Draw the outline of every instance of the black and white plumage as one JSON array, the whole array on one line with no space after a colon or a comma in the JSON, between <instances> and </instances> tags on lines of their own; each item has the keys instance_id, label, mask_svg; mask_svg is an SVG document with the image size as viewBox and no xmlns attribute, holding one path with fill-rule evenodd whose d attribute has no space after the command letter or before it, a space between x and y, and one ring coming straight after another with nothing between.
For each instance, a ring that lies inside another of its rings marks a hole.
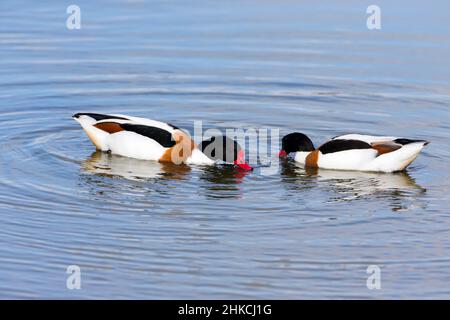
<instances>
[{"instance_id":1,"label":"black and white plumage","mask_svg":"<svg viewBox=\"0 0 450 320\"><path fill-rule=\"evenodd\" d=\"M423 140L417 140L387 136L375 136L356 134L348 134L334 137L317 148L316 149L311 141L306 135L299 133L291 133L283 138L280 156L284 156L290 153L294 153L294 159L305 166L322 168L327 169L390 172L402 171L413 162L424 146L430 142Z\"/></svg>"},{"instance_id":2,"label":"black and white plumage","mask_svg":"<svg viewBox=\"0 0 450 320\"><path fill-rule=\"evenodd\" d=\"M217 159L213 157L205 155L202 149L198 147L187 133L173 125L166 123L149 119L116 114L112 115L99 114L95 113L77 113L73 117L82 127L98 150L127 157L144 160L154 160L162 162L171 162L177 164L200 164L211 165L217 163ZM238 155L237 152L231 160L232 163L246 170L253 169L245 163L243 150Z\"/></svg>"}]
</instances>

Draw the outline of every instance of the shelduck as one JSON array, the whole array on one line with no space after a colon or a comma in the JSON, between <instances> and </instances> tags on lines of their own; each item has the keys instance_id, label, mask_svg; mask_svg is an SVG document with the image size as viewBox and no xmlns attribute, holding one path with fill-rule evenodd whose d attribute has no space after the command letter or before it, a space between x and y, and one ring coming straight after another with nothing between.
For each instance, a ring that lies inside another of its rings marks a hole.
<instances>
[{"instance_id":1,"label":"shelduck","mask_svg":"<svg viewBox=\"0 0 450 320\"><path fill-rule=\"evenodd\" d=\"M382 172L393 172L405 170L416 158L424 146L430 142L423 140L417 140L386 136L375 136L356 134L348 134L337 136L326 142L317 148L315 148L311 140L303 133L295 132L282 137L282 149L279 154L280 157L284 157L293 152L295 161L307 167L312 167L328 169Z\"/></svg>"},{"instance_id":2,"label":"shelduck","mask_svg":"<svg viewBox=\"0 0 450 320\"><path fill-rule=\"evenodd\" d=\"M233 164L245 170L253 170L245 161L245 153L236 141L225 137L213 137L197 145L186 132L171 124L144 118L116 114L112 115L93 113L78 113L72 116L82 127L89 138L98 150L126 157L144 160L153 160L161 162L169 162L177 164L191 164L212 165L220 162Z\"/></svg>"}]
</instances>

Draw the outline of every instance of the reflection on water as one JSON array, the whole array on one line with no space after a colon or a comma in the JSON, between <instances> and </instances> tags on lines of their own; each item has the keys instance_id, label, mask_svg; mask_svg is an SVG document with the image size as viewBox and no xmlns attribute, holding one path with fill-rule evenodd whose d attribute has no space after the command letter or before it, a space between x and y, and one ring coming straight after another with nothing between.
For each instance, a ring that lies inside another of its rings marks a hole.
<instances>
[{"instance_id":1,"label":"reflection on water","mask_svg":"<svg viewBox=\"0 0 450 320\"><path fill-rule=\"evenodd\" d=\"M212 166L204 167L199 177L201 181L208 182L202 186L204 195L209 198L238 198L242 197L242 193L239 184L241 184L245 176L252 173L238 168L232 165L220 165L216 166Z\"/></svg>"},{"instance_id":2,"label":"reflection on water","mask_svg":"<svg viewBox=\"0 0 450 320\"><path fill-rule=\"evenodd\" d=\"M87 173L87 176L82 176L84 181L93 188L90 193L99 194L97 188L102 188L101 195L106 191L103 188L115 189L118 185L118 191L122 188L138 188L142 190L154 191L159 193L170 194L170 188L164 188L165 180L188 180L193 178L191 166L185 165L177 165L170 163L163 163L155 161L148 161L129 158L111 154L106 152L95 151L88 158L81 162L81 166L82 172ZM238 186L249 172L245 171L234 166L235 165L225 165L207 166L194 166L199 175L200 183L198 187L201 193L208 198L240 198L242 195L240 187ZM115 183L107 182L101 177L114 178L123 178L131 181L129 183ZM150 185L146 184L136 185L131 184L132 181L137 182L154 182Z\"/></svg>"},{"instance_id":3,"label":"reflection on water","mask_svg":"<svg viewBox=\"0 0 450 320\"><path fill-rule=\"evenodd\" d=\"M96 151L88 158L82 162L82 168L85 172L112 178L115 177L120 177L132 180L155 179L161 178L179 180L183 179L187 173L191 171L190 167L186 165L176 165L169 163L162 163L154 161L147 161L129 158L111 154L106 152Z\"/></svg>"},{"instance_id":4,"label":"reflection on water","mask_svg":"<svg viewBox=\"0 0 450 320\"><path fill-rule=\"evenodd\" d=\"M281 168L282 181L288 185L288 189L293 190L297 190L306 188L317 187L327 191L329 195L327 201L331 202L350 201L371 198L379 199L381 201L388 201L393 211L400 211L405 209L405 205L413 199L419 198L426 192L425 188L421 186L409 175L407 171L394 173L381 173L371 172L349 171L330 170L314 168L305 168L297 164L291 158L280 162Z\"/></svg>"}]
</instances>

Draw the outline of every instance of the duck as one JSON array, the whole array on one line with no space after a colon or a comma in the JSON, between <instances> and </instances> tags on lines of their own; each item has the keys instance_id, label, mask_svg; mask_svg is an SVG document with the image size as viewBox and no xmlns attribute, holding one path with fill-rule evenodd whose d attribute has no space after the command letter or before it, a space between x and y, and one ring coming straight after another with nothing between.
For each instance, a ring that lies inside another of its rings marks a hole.
<instances>
[{"instance_id":1,"label":"duck","mask_svg":"<svg viewBox=\"0 0 450 320\"><path fill-rule=\"evenodd\" d=\"M119 114L81 113L77 113L72 116L81 126L97 150L125 157L143 160L151 160L176 164L199 165L213 165L219 163L232 164L246 171L254 170L245 161L245 153L236 141L224 136L214 136L197 144L193 141L188 133L174 125L150 119Z\"/></svg>"},{"instance_id":2,"label":"duck","mask_svg":"<svg viewBox=\"0 0 450 320\"><path fill-rule=\"evenodd\" d=\"M283 158L292 153L295 161L307 167L338 170L349 170L375 172L384 172L389 173L403 171L413 162L424 147L429 144L429 141L388 136L376 136L360 134L346 134L337 136L315 148L313 143L309 137L302 133L298 132L294 132L287 135L282 138L282 147L279 153L279 157Z\"/></svg>"}]
</instances>

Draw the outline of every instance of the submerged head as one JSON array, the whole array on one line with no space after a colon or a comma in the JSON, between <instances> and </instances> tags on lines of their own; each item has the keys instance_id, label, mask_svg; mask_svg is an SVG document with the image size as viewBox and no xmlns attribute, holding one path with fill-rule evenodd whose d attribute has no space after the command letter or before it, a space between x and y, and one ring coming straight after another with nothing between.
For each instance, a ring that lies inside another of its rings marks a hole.
<instances>
[{"instance_id":1,"label":"submerged head","mask_svg":"<svg viewBox=\"0 0 450 320\"><path fill-rule=\"evenodd\" d=\"M303 151L307 152L315 150L314 146L311 140L305 135L301 133L295 132L287 135L282 138L282 148L280 152L279 151L279 156L282 157L287 156L289 153Z\"/></svg>"},{"instance_id":2,"label":"submerged head","mask_svg":"<svg viewBox=\"0 0 450 320\"><path fill-rule=\"evenodd\" d=\"M232 163L242 169L247 170L252 170L254 169L245 162L245 153L237 142L231 139L224 136L215 136L201 142L199 146L200 150L209 158L213 160L220 160L226 163Z\"/></svg>"}]
</instances>

